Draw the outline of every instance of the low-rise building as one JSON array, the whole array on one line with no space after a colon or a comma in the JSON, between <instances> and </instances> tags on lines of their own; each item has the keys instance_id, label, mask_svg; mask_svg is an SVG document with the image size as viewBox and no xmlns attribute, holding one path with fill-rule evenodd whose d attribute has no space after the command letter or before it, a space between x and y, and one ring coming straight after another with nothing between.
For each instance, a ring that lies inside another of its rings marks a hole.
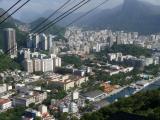
<instances>
[{"instance_id":1,"label":"low-rise building","mask_svg":"<svg viewBox=\"0 0 160 120\"><path fill-rule=\"evenodd\" d=\"M27 95L23 95L25 94L16 96L13 98L13 105L16 106L24 106L28 107L29 105L33 103L38 104L42 103L46 98L47 100L47 93L45 92L40 92L42 93L38 92L31 92Z\"/></svg>"},{"instance_id":2,"label":"low-rise building","mask_svg":"<svg viewBox=\"0 0 160 120\"><path fill-rule=\"evenodd\" d=\"M88 81L88 77L80 77L74 76L64 75L66 76L62 76L61 78L50 80L53 82L54 86L63 88L65 91L66 91L72 88L76 87L80 87L82 83L86 83L84 82Z\"/></svg>"},{"instance_id":3,"label":"low-rise building","mask_svg":"<svg viewBox=\"0 0 160 120\"><path fill-rule=\"evenodd\" d=\"M0 93L6 92L7 90L7 85L5 84L0 84Z\"/></svg>"},{"instance_id":4,"label":"low-rise building","mask_svg":"<svg viewBox=\"0 0 160 120\"><path fill-rule=\"evenodd\" d=\"M87 100L94 102L99 101L105 98L107 94L99 90L95 90L97 91L92 91L88 92L83 95Z\"/></svg>"},{"instance_id":5,"label":"low-rise building","mask_svg":"<svg viewBox=\"0 0 160 120\"><path fill-rule=\"evenodd\" d=\"M8 99L6 99L0 98L0 110L6 110L12 107L12 101Z\"/></svg>"}]
</instances>

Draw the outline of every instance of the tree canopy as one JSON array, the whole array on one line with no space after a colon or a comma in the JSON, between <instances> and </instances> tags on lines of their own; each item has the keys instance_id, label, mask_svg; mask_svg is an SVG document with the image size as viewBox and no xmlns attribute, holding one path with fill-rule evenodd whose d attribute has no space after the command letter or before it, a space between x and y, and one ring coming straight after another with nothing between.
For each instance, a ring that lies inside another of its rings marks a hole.
<instances>
[{"instance_id":1,"label":"tree canopy","mask_svg":"<svg viewBox=\"0 0 160 120\"><path fill-rule=\"evenodd\" d=\"M125 98L121 99L117 102L101 109L98 111L91 113L86 114L80 119L83 120L93 120L91 119L98 120L128 120L129 116L130 117L134 120L160 120L160 90L155 90L153 91L148 91L144 93L137 93L137 94L132 96L128 98Z\"/></svg>"}]
</instances>

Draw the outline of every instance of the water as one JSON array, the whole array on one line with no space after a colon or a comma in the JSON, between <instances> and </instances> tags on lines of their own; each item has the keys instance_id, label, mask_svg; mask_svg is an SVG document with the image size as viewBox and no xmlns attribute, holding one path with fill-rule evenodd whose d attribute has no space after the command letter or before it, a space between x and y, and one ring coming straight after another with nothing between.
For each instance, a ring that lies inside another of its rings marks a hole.
<instances>
[{"instance_id":1,"label":"water","mask_svg":"<svg viewBox=\"0 0 160 120\"><path fill-rule=\"evenodd\" d=\"M117 99L124 98L126 96L131 96L136 90L136 89L129 87L126 88L119 92L113 95L106 98L107 101L111 103L116 101Z\"/></svg>"},{"instance_id":2,"label":"water","mask_svg":"<svg viewBox=\"0 0 160 120\"><path fill-rule=\"evenodd\" d=\"M142 92L144 92L150 90L154 90L160 88L160 78L159 80L151 84L142 90Z\"/></svg>"}]
</instances>

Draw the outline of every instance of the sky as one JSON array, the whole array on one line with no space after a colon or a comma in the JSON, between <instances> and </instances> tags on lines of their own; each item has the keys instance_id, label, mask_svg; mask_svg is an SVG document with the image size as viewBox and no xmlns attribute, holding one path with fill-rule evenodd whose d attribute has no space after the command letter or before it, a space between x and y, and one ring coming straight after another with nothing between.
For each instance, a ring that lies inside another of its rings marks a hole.
<instances>
[{"instance_id":1,"label":"sky","mask_svg":"<svg viewBox=\"0 0 160 120\"><path fill-rule=\"evenodd\" d=\"M34 17L36 15L40 15L44 13L44 12L49 10L52 11L50 10L55 10L66 1L68 0L31 0L29 3L13 16L18 19L23 19L24 17L28 18L26 17ZM101 7L101 9L108 8L112 8L118 5L123 3L123 0L109 0L109 2ZM0 0L0 8L2 8L6 10L7 9L17 1L19 0ZM91 0L91 2L80 10L81 12L84 11L85 11L95 6L99 3L105 0ZM144 1L149 2L156 5L160 5L160 0L141 0L139 1ZM82 0L72 0L70 3L70 5L72 5L76 3ZM22 0L21 3L21 4L25 1L27 0Z\"/></svg>"}]
</instances>

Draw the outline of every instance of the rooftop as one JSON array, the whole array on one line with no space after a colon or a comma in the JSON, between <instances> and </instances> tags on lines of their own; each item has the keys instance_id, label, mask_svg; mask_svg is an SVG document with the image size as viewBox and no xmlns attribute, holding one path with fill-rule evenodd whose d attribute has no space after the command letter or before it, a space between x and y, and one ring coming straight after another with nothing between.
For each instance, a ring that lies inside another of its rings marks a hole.
<instances>
[{"instance_id":1,"label":"rooftop","mask_svg":"<svg viewBox=\"0 0 160 120\"><path fill-rule=\"evenodd\" d=\"M84 94L85 97L89 97L94 98L100 95L101 95L105 93L99 90L94 90L96 91L91 91Z\"/></svg>"},{"instance_id":2,"label":"rooftop","mask_svg":"<svg viewBox=\"0 0 160 120\"><path fill-rule=\"evenodd\" d=\"M8 99L6 99L0 98L0 105L2 105L9 102L11 101Z\"/></svg>"}]
</instances>

